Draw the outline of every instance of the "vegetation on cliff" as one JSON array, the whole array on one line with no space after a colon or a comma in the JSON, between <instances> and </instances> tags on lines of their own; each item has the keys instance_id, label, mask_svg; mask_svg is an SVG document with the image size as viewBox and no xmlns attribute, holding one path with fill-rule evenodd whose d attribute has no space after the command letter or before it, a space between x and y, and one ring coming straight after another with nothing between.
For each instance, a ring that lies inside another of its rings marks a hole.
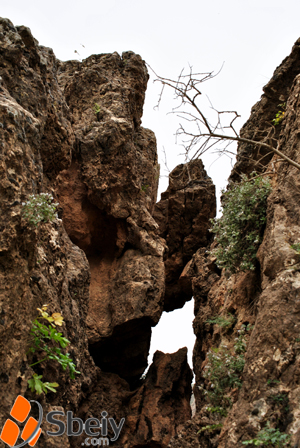
<instances>
[{"instance_id":1,"label":"vegetation on cliff","mask_svg":"<svg viewBox=\"0 0 300 448\"><path fill-rule=\"evenodd\" d=\"M267 199L271 189L270 183L269 179L254 174L249 178L243 174L241 183L233 183L227 191L223 191L223 214L221 218L212 220L213 226L211 230L215 235L215 239L219 246L211 251L217 258L216 262L219 267L228 269L232 274L239 270L243 271L255 269L255 263L258 247L262 240L262 229L266 222L266 211Z\"/></svg>"}]
</instances>

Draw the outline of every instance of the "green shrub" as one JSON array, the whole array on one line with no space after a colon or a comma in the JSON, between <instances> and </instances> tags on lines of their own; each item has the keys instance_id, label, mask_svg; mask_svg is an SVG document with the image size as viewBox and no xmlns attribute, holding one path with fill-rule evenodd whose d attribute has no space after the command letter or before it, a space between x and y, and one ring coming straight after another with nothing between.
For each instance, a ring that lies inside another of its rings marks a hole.
<instances>
[{"instance_id":1,"label":"green shrub","mask_svg":"<svg viewBox=\"0 0 300 448\"><path fill-rule=\"evenodd\" d=\"M94 106L94 112L96 115L100 113L101 109L100 105L97 103L95 103Z\"/></svg>"},{"instance_id":2,"label":"green shrub","mask_svg":"<svg viewBox=\"0 0 300 448\"><path fill-rule=\"evenodd\" d=\"M234 353L224 344L217 348L212 348L208 353L208 362L205 367L204 378L209 381L209 390L204 392L209 402L216 406L229 407L231 403L230 399L226 396L226 392L235 387L241 387L242 383L241 378L241 374L244 368L245 362L244 352L246 351L246 339L245 341L246 329L244 324L239 332L239 335L236 339L236 343L234 347Z\"/></svg>"},{"instance_id":3,"label":"green shrub","mask_svg":"<svg viewBox=\"0 0 300 448\"><path fill-rule=\"evenodd\" d=\"M54 221L57 217L56 209L59 204L57 203L52 203L53 199L52 195L48 193L43 193L35 195L30 195L28 201L22 203L23 209L22 213L25 220L31 225L37 227L40 222L50 222Z\"/></svg>"},{"instance_id":4,"label":"green shrub","mask_svg":"<svg viewBox=\"0 0 300 448\"><path fill-rule=\"evenodd\" d=\"M275 118L272 120L272 124L273 122L274 126L277 126L282 121L285 115L285 113L286 103L283 103L278 105L278 107L280 107L285 110L279 110L276 114Z\"/></svg>"},{"instance_id":5,"label":"green shrub","mask_svg":"<svg viewBox=\"0 0 300 448\"><path fill-rule=\"evenodd\" d=\"M214 414L218 414L222 417L226 417L227 415L227 410L219 406L214 406L216 407L208 407L206 408L207 412Z\"/></svg>"},{"instance_id":6,"label":"green shrub","mask_svg":"<svg viewBox=\"0 0 300 448\"><path fill-rule=\"evenodd\" d=\"M201 434L200 433L205 431L212 432L219 429L223 427L223 424L221 423L217 423L219 424L214 424L205 426L200 429L197 433L197 434Z\"/></svg>"},{"instance_id":7,"label":"green shrub","mask_svg":"<svg viewBox=\"0 0 300 448\"><path fill-rule=\"evenodd\" d=\"M279 429L275 429L270 427L270 423L268 421L266 427L259 431L256 438L242 442L243 445L266 446L270 446L278 448L282 448L288 444L291 436L285 433L281 433Z\"/></svg>"},{"instance_id":8,"label":"green shrub","mask_svg":"<svg viewBox=\"0 0 300 448\"><path fill-rule=\"evenodd\" d=\"M217 258L216 262L218 267L227 269L232 273L239 271L254 270L257 251L262 239L262 230L266 220L266 206L267 198L271 190L269 179L263 178L252 173L249 179L243 174L241 183L233 183L228 191L223 191L223 215L218 219L212 220L213 225L211 232L215 233L215 238L219 246L211 252Z\"/></svg>"},{"instance_id":9,"label":"green shrub","mask_svg":"<svg viewBox=\"0 0 300 448\"><path fill-rule=\"evenodd\" d=\"M62 326L63 322L63 316L59 313L54 313L50 317L47 311L47 305L43 305L42 309L38 308L40 316L33 321L30 333L32 338L29 350L30 353L43 353L43 358L32 364L29 366L32 367L45 361L53 360L59 363L63 370L68 369L71 380L75 378L75 373L80 374L80 372L76 370L76 366L68 353L63 353L62 349L65 349L71 342L60 333L55 326ZM42 375L33 374L33 377L28 382L29 387L38 394L43 392L47 393L47 389L53 392L56 392L54 388L59 386L57 383L42 382ZM49 324L47 325L38 321L41 319L46 320Z\"/></svg>"},{"instance_id":10,"label":"green shrub","mask_svg":"<svg viewBox=\"0 0 300 448\"><path fill-rule=\"evenodd\" d=\"M221 327L224 328L228 327L233 325L235 321L235 317L230 313L227 313L227 317L224 317L219 315L215 316L210 319L209 319L205 322L212 324L216 324Z\"/></svg>"},{"instance_id":11,"label":"green shrub","mask_svg":"<svg viewBox=\"0 0 300 448\"><path fill-rule=\"evenodd\" d=\"M290 247L298 253L300 253L300 243L294 243L296 244L292 244Z\"/></svg>"},{"instance_id":12,"label":"green shrub","mask_svg":"<svg viewBox=\"0 0 300 448\"><path fill-rule=\"evenodd\" d=\"M32 378L28 380L28 385L30 388L32 392L36 392L36 394L40 395L43 391L46 395L49 391L56 393L56 388L59 386L58 383L53 382L55 383L43 382L42 379L42 375L35 374L34 373Z\"/></svg>"}]
</instances>

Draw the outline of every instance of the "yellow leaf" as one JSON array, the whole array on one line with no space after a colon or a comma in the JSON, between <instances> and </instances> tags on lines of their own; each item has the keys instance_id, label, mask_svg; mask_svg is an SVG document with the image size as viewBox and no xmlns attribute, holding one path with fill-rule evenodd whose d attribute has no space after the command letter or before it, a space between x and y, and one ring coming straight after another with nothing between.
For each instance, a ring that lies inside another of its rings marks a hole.
<instances>
[{"instance_id":1,"label":"yellow leaf","mask_svg":"<svg viewBox=\"0 0 300 448\"><path fill-rule=\"evenodd\" d=\"M53 313L52 316L54 320L54 323L59 326L62 326L63 322L63 316L59 313Z\"/></svg>"},{"instance_id":2,"label":"yellow leaf","mask_svg":"<svg viewBox=\"0 0 300 448\"><path fill-rule=\"evenodd\" d=\"M38 308L37 309L40 313L42 317L47 319L49 315L46 311L43 310L43 307L42 309Z\"/></svg>"}]
</instances>

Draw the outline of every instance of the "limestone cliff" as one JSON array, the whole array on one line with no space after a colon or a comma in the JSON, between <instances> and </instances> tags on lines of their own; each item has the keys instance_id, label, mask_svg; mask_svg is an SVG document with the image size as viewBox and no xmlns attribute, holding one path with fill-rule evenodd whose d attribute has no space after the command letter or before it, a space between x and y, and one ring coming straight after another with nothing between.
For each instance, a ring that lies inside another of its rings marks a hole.
<instances>
[{"instance_id":1,"label":"limestone cliff","mask_svg":"<svg viewBox=\"0 0 300 448\"><path fill-rule=\"evenodd\" d=\"M51 49L40 46L26 26L15 27L8 19L0 19L0 205L1 209L0 256L0 429L9 416L12 405L18 395L41 402L45 416L50 410L72 411L75 418L101 420L104 411L117 422L125 418L124 426L114 445L128 448L203 447L243 447L242 442L254 438L267 424L291 436L292 443L298 448L300 431L299 346L299 288L300 282L299 171L272 153L265 154L257 145L241 144L230 179L235 181L254 170L271 177L272 191L268 199L267 220L255 270L231 274L217 267L209 248L216 246L209 228L215 212L215 188L199 160L178 166L170 175L170 183L160 202L155 205L159 175L155 137L152 131L141 127L141 118L148 77L146 66L140 56L131 52L93 55L82 62L57 60ZM279 142L281 151L299 163L300 41L296 41L291 53L276 70L242 130L242 136L253 140L270 138ZM196 382L194 389L196 414L190 419L191 372L184 347L173 354L156 353L147 374L142 375L147 366L152 327L158 323L162 312L182 307L193 296L195 300L194 330L197 337L193 359ZM230 389L227 410L212 409L207 398L211 386L204 372L212 349L223 346L232 351L244 325L250 325L244 340L246 345L245 366L237 387ZM64 319L61 331L70 342L67 350L80 372L73 380L54 360L32 365L43 358L43 352L32 356L30 330L43 304L48 304L49 313L61 313ZM31 194L37 195L43 192L50 193L58 203L58 217L35 227L24 218L24 204ZM76 447L85 443L85 435L53 437L46 434L52 426L43 419L38 447ZM57 392L37 395L29 390L27 382L35 372L46 382L58 382ZM272 120L283 102L285 109L284 119L269 133ZM231 316L229 324L222 326L212 319L218 316Z\"/></svg>"},{"instance_id":2,"label":"limestone cliff","mask_svg":"<svg viewBox=\"0 0 300 448\"><path fill-rule=\"evenodd\" d=\"M82 62L74 61L62 62L56 59L51 49L40 46L26 26L15 27L8 19L0 19L0 168L1 221L0 246L0 376L1 390L0 425L2 429L17 395L41 402L45 416L50 410L71 411L76 418L97 418L100 422L103 410L118 423L124 417L125 425L115 446L166 446L177 430L190 416L191 371L187 363L186 349L170 354L157 353L145 379L139 379L146 368L152 328L158 322L164 307L165 274L163 256L167 243L159 236L159 227L152 216L155 205L159 175L155 136L150 130L141 127L141 117L148 75L142 58L132 52L94 55ZM44 353L30 354L32 343L30 330L43 304L47 304L49 313L60 313L65 319L60 331L71 342L67 350L80 373L73 379L53 360L40 362ZM23 213L25 203L31 194L38 195L43 192L51 194L59 204L57 219L34 226L28 223ZM84 442L84 435L52 437L45 432L52 426L44 420L38 446L43 447L77 446ZM58 383L57 392L37 395L29 390L27 382L34 373L41 375L44 382Z\"/></svg>"},{"instance_id":3,"label":"limestone cliff","mask_svg":"<svg viewBox=\"0 0 300 448\"><path fill-rule=\"evenodd\" d=\"M199 247L206 247L211 237L209 231L210 219L214 218L216 213L215 187L205 171L201 159L177 166L170 174L168 189L163 193L160 201L156 204L153 215L159 225L159 234L166 240L167 248L165 255L165 285L164 310L170 311L181 307L192 298L192 290L190 282L186 280L185 267Z\"/></svg>"},{"instance_id":4,"label":"limestone cliff","mask_svg":"<svg viewBox=\"0 0 300 448\"><path fill-rule=\"evenodd\" d=\"M299 214L299 170L272 153L263 154L258 146L241 143L238 148L238 157L230 179L237 181L242 173L248 174L254 170L270 175L272 191L268 199L267 212L267 221L262 243L257 254L258 263L255 271L242 272L232 275L216 268L215 259L204 249L199 249L194 255L187 269L189 274L195 300L195 312L194 329L197 339L193 354L196 378L195 393L197 409L195 417L185 424L183 431L170 442L171 447L243 447L242 442L256 438L259 432L269 426L291 436L291 446L298 447L300 428L299 401L300 397L299 380L300 349L299 344L299 253L297 249L300 239ZM298 163L300 159L299 145L300 51L299 39L295 44L290 54L275 71L273 76L265 88L261 100L253 107L251 115L240 133L243 137L255 139L266 138L281 103L286 103L284 117L276 127L273 138L280 142L280 150ZM246 338L245 364L240 386L232 389L228 398L233 405L228 408L226 417L225 412L212 406L206 396L214 385L208 383L204 368L208 363L209 349L223 347L232 352L243 325L250 325ZM211 322L214 315L226 317L230 312L232 317L231 324L222 326Z\"/></svg>"}]
</instances>

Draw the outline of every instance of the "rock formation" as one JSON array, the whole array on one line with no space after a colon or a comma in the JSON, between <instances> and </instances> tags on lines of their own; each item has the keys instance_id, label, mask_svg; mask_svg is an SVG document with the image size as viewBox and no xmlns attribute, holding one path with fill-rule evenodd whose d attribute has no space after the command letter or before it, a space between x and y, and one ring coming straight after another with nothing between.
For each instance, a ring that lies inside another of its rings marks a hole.
<instances>
[{"instance_id":1,"label":"rock formation","mask_svg":"<svg viewBox=\"0 0 300 448\"><path fill-rule=\"evenodd\" d=\"M271 179L272 191L268 199L267 220L262 243L257 253L258 263L256 270L229 275L225 270L221 271L216 268L214 258L204 249L198 249L188 266L188 271L195 301L195 312L194 329L197 339L193 355L196 384L194 388L197 410L195 417L184 425L184 429L171 440L170 447L212 447L226 448L242 446L243 441L257 438L260 431L270 427L291 436L291 446L299 446L299 354L299 252L297 248L300 241L299 212L299 170L272 153L266 156L254 145L240 143L238 149L237 162L231 174L231 180L239 179L238 174L255 171L268 174ZM250 117L242 129L241 136L258 140L266 135L281 103L286 103L284 118L274 130L273 138L279 140L281 151L299 163L299 131L300 45L299 39L295 44L290 55L282 62L265 88L261 100L254 106ZM231 389L230 396L232 406L227 411L227 417L211 405L207 398L209 384L204 376L210 349L225 346L232 351L243 325L251 325L246 337L245 365L241 379L241 386ZM230 312L234 321L226 327L210 323L212 316L223 315Z\"/></svg>"},{"instance_id":2,"label":"rock formation","mask_svg":"<svg viewBox=\"0 0 300 448\"><path fill-rule=\"evenodd\" d=\"M266 154L256 145L240 144L236 163L229 180L235 181L254 170L271 178L272 190L268 200L267 220L255 270L232 274L218 268L211 250L216 244L209 232L210 220L215 214L215 192L200 160L176 167L170 175L170 183L160 202L155 205L159 175L155 137L152 131L141 127L141 118L148 77L146 66L141 57L131 52L93 55L82 62L57 60L51 49L40 46L26 26L15 27L8 19L0 19L0 193L1 197L0 268L0 425L2 429L17 395L41 402L45 416L49 411L72 412L74 418L102 420L104 414L118 423L125 417L124 427L113 444L127 448L206 447L232 448L256 437L261 429L270 427L291 435L291 442L297 447L300 430L299 399L299 288L300 282L299 171L272 153ZM276 70L241 132L242 136L255 140L270 139L269 129L280 104L285 104L284 118L273 130L272 139L279 142L281 151L299 163L300 41L296 41L291 53ZM196 383L193 388L196 414L191 418L190 402L192 373L187 363L185 347L170 355L156 352L153 363L145 375L152 328L157 324L163 311L180 308L193 296L195 300L194 330L197 338L193 356ZM66 349L80 373L74 379L53 360L41 361L46 352L32 354L30 329L44 303L49 313L60 313L64 319L60 332L71 342ZM227 394L227 407L209 401L214 385L206 375L212 353L233 353L237 340L246 347L243 372ZM51 194L58 203L58 218L31 226L24 214L24 203L32 196L43 192ZM75 447L85 443L85 435L53 437L46 433L54 427L44 419L38 447ZM37 395L29 390L27 382L34 374L40 375L44 382L58 382L57 392ZM219 316L230 319L225 326L215 319ZM107 437L114 437L111 425Z\"/></svg>"},{"instance_id":3,"label":"rock formation","mask_svg":"<svg viewBox=\"0 0 300 448\"><path fill-rule=\"evenodd\" d=\"M192 298L192 291L190 281L186 281L184 268L198 248L207 246L208 242L211 237L209 233L210 219L214 218L216 213L215 187L205 171L201 160L197 160L177 166L170 174L168 190L161 195L161 201L155 205L154 216L159 225L159 233L166 241L168 250L165 256L165 286L164 310L169 311L182 307L184 303Z\"/></svg>"},{"instance_id":4,"label":"rock formation","mask_svg":"<svg viewBox=\"0 0 300 448\"><path fill-rule=\"evenodd\" d=\"M46 415L50 410L71 411L76 418L101 418L103 410L118 422L123 417L127 420L116 445L131 447L141 445L165 446L177 431L177 427L190 417L189 407L191 372L187 364L185 348L172 355L158 354L144 381L139 379L146 368L152 327L157 324L163 310L165 282L163 254L166 246L158 231L158 225L152 217L156 199L159 174L154 133L140 126L148 73L141 57L133 53L92 55L82 63L78 61L59 62L51 49L40 46L26 26L15 27L8 19L0 19L1 57L0 65L1 201L0 263L1 267L0 320L0 371L1 393L0 426L4 425L16 396L22 395L29 399L36 399L36 394L28 389L27 381L35 373L41 375L44 382L60 384L56 393L40 394L38 398ZM32 343L29 330L42 305L47 304L49 313L61 313L64 319L61 332L71 342L67 349L79 372L73 380L55 361L45 361L31 367L42 356L33 359L28 350ZM32 194L37 196L42 192L51 193L59 205L57 219L30 226L23 213L24 204ZM50 437L46 432L51 426L44 420L38 446L77 446L80 440L75 437Z\"/></svg>"}]
</instances>

